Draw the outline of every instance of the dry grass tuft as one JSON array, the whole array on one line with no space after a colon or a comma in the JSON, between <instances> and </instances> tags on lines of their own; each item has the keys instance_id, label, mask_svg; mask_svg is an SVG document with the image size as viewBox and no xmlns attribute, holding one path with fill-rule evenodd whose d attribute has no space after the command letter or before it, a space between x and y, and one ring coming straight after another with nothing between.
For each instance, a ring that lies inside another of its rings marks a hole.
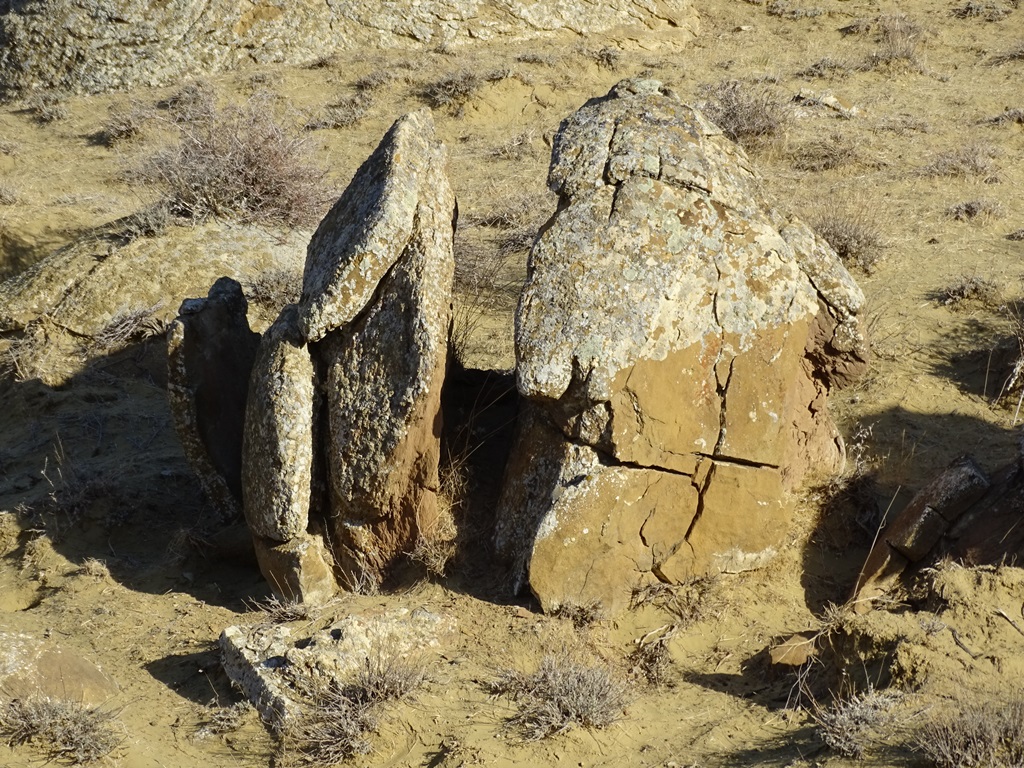
<instances>
[{"instance_id":1,"label":"dry grass tuft","mask_svg":"<svg viewBox=\"0 0 1024 768\"><path fill-rule=\"evenodd\" d=\"M967 705L961 710L942 717L933 717L917 736L915 747L938 768L986 768L998 766L1024 766L1024 699L1015 698L1007 702L994 703L983 706Z\"/></svg>"},{"instance_id":2,"label":"dry grass tuft","mask_svg":"<svg viewBox=\"0 0 1024 768\"><path fill-rule=\"evenodd\" d=\"M582 629L604 618L604 609L600 601L592 600L582 604L566 602L560 605L552 614L556 617L570 621L576 629Z\"/></svg>"},{"instance_id":3,"label":"dry grass tuft","mask_svg":"<svg viewBox=\"0 0 1024 768\"><path fill-rule=\"evenodd\" d=\"M812 226L816 233L827 241L847 267L859 269L869 275L881 259L885 244L877 220L865 203L857 201L844 203L830 200L824 203L810 219Z\"/></svg>"},{"instance_id":4,"label":"dry grass tuft","mask_svg":"<svg viewBox=\"0 0 1024 768\"><path fill-rule=\"evenodd\" d=\"M839 133L833 133L827 137L816 139L802 146L794 152L793 166L799 170L817 172L836 169L857 162L857 153L853 146Z\"/></svg>"},{"instance_id":5,"label":"dry grass tuft","mask_svg":"<svg viewBox=\"0 0 1024 768\"><path fill-rule=\"evenodd\" d=\"M0 206L9 206L14 205L20 201L20 194L16 188L7 184L0 184Z\"/></svg>"},{"instance_id":6,"label":"dry grass tuft","mask_svg":"<svg viewBox=\"0 0 1024 768\"><path fill-rule=\"evenodd\" d=\"M1003 3L992 0L966 0L968 1L953 8L949 13L953 16L960 19L977 19L992 22L1001 20L1011 13L1012 8L1007 8Z\"/></svg>"},{"instance_id":7,"label":"dry grass tuft","mask_svg":"<svg viewBox=\"0 0 1024 768\"><path fill-rule=\"evenodd\" d=\"M1001 125L1009 123L1020 124L1024 124L1024 108L1006 108L1003 112L988 119L982 122L992 125Z\"/></svg>"},{"instance_id":8,"label":"dry grass tuft","mask_svg":"<svg viewBox=\"0 0 1024 768\"><path fill-rule=\"evenodd\" d=\"M352 681L346 686L334 680L306 680L305 704L301 715L287 723L281 735L281 750L286 762L310 765L334 765L370 751L369 734L377 730L382 708L387 704L409 698L426 680L426 666L421 660L404 658L390 651L381 651L370 656Z\"/></svg>"},{"instance_id":9,"label":"dry grass tuft","mask_svg":"<svg viewBox=\"0 0 1024 768\"><path fill-rule=\"evenodd\" d=\"M795 76L807 79L832 79L847 76L852 68L850 64L825 56L804 69L797 72Z\"/></svg>"},{"instance_id":10,"label":"dry grass tuft","mask_svg":"<svg viewBox=\"0 0 1024 768\"><path fill-rule=\"evenodd\" d=\"M85 706L76 702L39 695L9 700L0 705L0 734L6 738L11 747L29 743L45 753L49 761L65 761L76 765L96 762L111 753L123 740L124 735L115 718L115 713Z\"/></svg>"},{"instance_id":11,"label":"dry grass tuft","mask_svg":"<svg viewBox=\"0 0 1024 768\"><path fill-rule=\"evenodd\" d=\"M869 689L848 699L836 699L826 708L813 707L812 716L822 738L831 749L848 758L861 759L873 741L888 730L893 720L892 710L902 697L901 692L890 689L881 690Z\"/></svg>"},{"instance_id":12,"label":"dry grass tuft","mask_svg":"<svg viewBox=\"0 0 1024 768\"><path fill-rule=\"evenodd\" d=\"M942 305L953 308L957 308L969 302L978 302L988 305L994 305L999 303L1001 299L1001 291L996 283L980 276L963 274L942 290L939 295L939 300Z\"/></svg>"},{"instance_id":13,"label":"dry grass tuft","mask_svg":"<svg viewBox=\"0 0 1024 768\"><path fill-rule=\"evenodd\" d=\"M1024 229L1019 229L1006 235L1006 239L1013 241L1024 241Z\"/></svg>"},{"instance_id":14,"label":"dry grass tuft","mask_svg":"<svg viewBox=\"0 0 1024 768\"><path fill-rule=\"evenodd\" d=\"M719 581L714 577L699 577L684 583L673 585L661 582L635 587L631 593L630 608L634 610L646 605L652 605L671 614L677 621L678 626L685 627L714 615L721 608L721 601L715 593Z\"/></svg>"},{"instance_id":15,"label":"dry grass tuft","mask_svg":"<svg viewBox=\"0 0 1024 768\"><path fill-rule=\"evenodd\" d=\"M301 292L303 278L301 272L284 269L268 269L255 276L246 287L246 295L249 301L253 302L278 311L288 304L298 302Z\"/></svg>"},{"instance_id":16,"label":"dry grass tuft","mask_svg":"<svg viewBox=\"0 0 1024 768\"><path fill-rule=\"evenodd\" d=\"M989 60L989 65L997 66L1013 62L1024 61L1024 40L1021 40L1012 47L1001 53L993 55Z\"/></svg>"},{"instance_id":17,"label":"dry grass tuft","mask_svg":"<svg viewBox=\"0 0 1024 768\"><path fill-rule=\"evenodd\" d=\"M440 578L445 576L449 563L457 552L458 528L455 521L468 497L468 483L464 462L443 465L440 474L440 491L438 495L438 517L430 528L419 531L414 548L410 555L411 559L423 565L428 574Z\"/></svg>"},{"instance_id":18,"label":"dry grass tuft","mask_svg":"<svg viewBox=\"0 0 1024 768\"><path fill-rule=\"evenodd\" d=\"M994 161L999 154L999 150L990 144L972 143L936 154L931 162L923 170L923 174L933 176L964 177L978 176L989 182L998 181L998 168Z\"/></svg>"},{"instance_id":19,"label":"dry grass tuft","mask_svg":"<svg viewBox=\"0 0 1024 768\"><path fill-rule=\"evenodd\" d=\"M66 95L57 92L47 91L37 93L28 98L25 103L26 110L30 114L34 121L42 125L48 124L66 119L70 115L66 102Z\"/></svg>"},{"instance_id":20,"label":"dry grass tuft","mask_svg":"<svg viewBox=\"0 0 1024 768\"><path fill-rule=\"evenodd\" d=\"M794 20L805 18L811 18L823 15L826 12L820 8L795 7L787 0L769 0L766 6L766 13L769 15Z\"/></svg>"},{"instance_id":21,"label":"dry grass tuft","mask_svg":"<svg viewBox=\"0 0 1024 768\"><path fill-rule=\"evenodd\" d=\"M145 125L156 116L153 110L137 101L133 100L127 104L112 105L109 109L107 118L102 125L101 129L96 138L107 147L112 147L139 139L143 134Z\"/></svg>"},{"instance_id":22,"label":"dry grass tuft","mask_svg":"<svg viewBox=\"0 0 1024 768\"><path fill-rule=\"evenodd\" d=\"M201 88L193 96L181 95L168 103L180 132L178 143L151 156L138 170L136 177L140 181L156 183L165 188L168 207L174 214L194 219L202 219L209 216L227 216L250 222L273 223L294 226L315 223L326 196L322 186L324 174L313 164L311 146L298 132L290 130L274 118L270 96L258 94L240 106L218 108Z\"/></svg>"},{"instance_id":23,"label":"dry grass tuft","mask_svg":"<svg viewBox=\"0 0 1024 768\"><path fill-rule=\"evenodd\" d=\"M907 68L919 71L921 66L918 58L925 34L923 27L905 14L897 12L881 15L867 25L867 29L874 31L877 48L863 65L863 69L875 69L880 67L899 68ZM849 32L849 34L857 34L861 32Z\"/></svg>"},{"instance_id":24,"label":"dry grass tuft","mask_svg":"<svg viewBox=\"0 0 1024 768\"><path fill-rule=\"evenodd\" d=\"M536 673L527 674L511 669L501 671L498 678L489 684L491 694L507 696L517 704L518 712L506 720L506 725L520 734L525 741L535 741L565 732L576 726L587 728L603 728L619 720L628 701L625 685L615 679L607 667L585 665L564 650L556 655L548 655L543 658Z\"/></svg>"},{"instance_id":25,"label":"dry grass tuft","mask_svg":"<svg viewBox=\"0 0 1024 768\"><path fill-rule=\"evenodd\" d=\"M749 85L737 80L724 80L716 84L701 86L699 90L700 106L708 117L719 126L727 137L747 148L773 143L781 139L784 135L791 118L791 111L788 105L763 86Z\"/></svg>"},{"instance_id":26,"label":"dry grass tuft","mask_svg":"<svg viewBox=\"0 0 1024 768\"><path fill-rule=\"evenodd\" d=\"M160 302L150 307L122 311L115 315L107 325L93 337L96 347L102 351L111 351L123 348L132 343L143 341L149 338L162 335L166 332L166 324L154 315L164 304Z\"/></svg>"},{"instance_id":27,"label":"dry grass tuft","mask_svg":"<svg viewBox=\"0 0 1024 768\"><path fill-rule=\"evenodd\" d=\"M997 201L989 199L976 199L955 204L946 209L946 215L958 221L988 220L1001 217L1004 213L1002 205Z\"/></svg>"}]
</instances>

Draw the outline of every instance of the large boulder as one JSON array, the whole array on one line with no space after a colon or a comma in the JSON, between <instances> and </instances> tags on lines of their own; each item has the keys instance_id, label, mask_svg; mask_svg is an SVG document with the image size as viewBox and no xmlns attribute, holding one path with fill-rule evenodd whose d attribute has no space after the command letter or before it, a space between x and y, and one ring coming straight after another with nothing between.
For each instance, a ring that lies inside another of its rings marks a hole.
<instances>
[{"instance_id":1,"label":"large boulder","mask_svg":"<svg viewBox=\"0 0 1024 768\"><path fill-rule=\"evenodd\" d=\"M431 112L421 109L398 120L315 232L308 248L301 302L286 308L261 343L251 379L243 449L243 490L245 509L263 571L274 588L287 599L319 600L326 592L328 551L338 580L349 589L376 589L397 563L436 522L441 423L440 397L447 361L454 260L455 199L447 178L447 150L436 140Z\"/></svg>"},{"instance_id":2,"label":"large boulder","mask_svg":"<svg viewBox=\"0 0 1024 768\"><path fill-rule=\"evenodd\" d=\"M563 123L555 139L549 182L562 200L530 254L527 283L516 316L517 385L527 404L507 471L496 542L519 582L526 579L545 609L600 600L610 612L626 604L632 587L647 578L678 582L711 573L748 569L765 563L789 534L790 492L809 475L835 472L845 460L842 443L829 418L825 400L830 389L856 376L864 367L865 344L856 319L864 297L831 248L797 219L783 217L760 199L758 178L743 152L704 117L654 80L621 82L607 97L590 102Z\"/></svg>"},{"instance_id":3,"label":"large boulder","mask_svg":"<svg viewBox=\"0 0 1024 768\"><path fill-rule=\"evenodd\" d=\"M537 3L520 0L428 0L421 2L352 0L342 3L274 0L257 4L242 0L38 0L32 3L0 0L0 98L38 89L90 92L174 83L186 76L236 68L246 63L309 64L335 51L380 48L418 48L494 39L521 39L565 32L586 36L630 27L676 31L675 37L687 42L697 30L697 16L690 0L616 0L612 2Z\"/></svg>"}]
</instances>

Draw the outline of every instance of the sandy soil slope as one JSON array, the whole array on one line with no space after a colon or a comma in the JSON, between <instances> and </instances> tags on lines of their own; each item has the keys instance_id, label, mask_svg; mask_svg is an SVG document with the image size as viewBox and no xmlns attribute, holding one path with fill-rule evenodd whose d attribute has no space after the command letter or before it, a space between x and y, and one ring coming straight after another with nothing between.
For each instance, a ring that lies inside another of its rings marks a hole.
<instances>
[{"instance_id":1,"label":"sandy soil slope","mask_svg":"<svg viewBox=\"0 0 1024 768\"><path fill-rule=\"evenodd\" d=\"M1024 11L1006 2L966 4L1009 10L1000 20L954 14L964 3L905 1L897 8L924 28L912 59L882 63L876 34L839 31L896 8L858 0L793 4L715 0L701 4L702 36L683 50L667 39L565 40L534 45L355 56L312 69L259 69L220 76L208 82L225 102L269 89L282 113L304 123L333 103L360 117L351 125L308 132L333 188L341 189L396 116L423 104L428 86L467 71L487 75L462 102L437 108L438 127L451 152L454 185L460 197L462 259L479 265L460 301L463 360L472 367L503 369L512 365L511 315L531 233L555 207L544 183L551 137L563 117L622 78L645 73L669 83L688 100L701 101L701 86L732 78L762 85L794 110L781 139L749 149L773 197L811 222L831 203L877 227L885 245L873 272L856 274L868 297L874 363L870 375L832 403L866 493L812 492L804 502L787 551L765 572L724 577L707 587L696 612L686 596L578 627L570 619L539 615L527 599L507 605L470 556L445 579L412 579L393 595L344 597L295 629L385 604L427 608L454 618L458 630L431 655L429 680L415 698L390 711L357 766L853 765L825 744L794 673L769 666L765 648L790 633L826 626L863 644L836 652L880 687L892 676L907 692L891 709L891 723L869 739L867 755L873 765L910 765L914 730L967 686L978 698L1018 694L1024 641L995 611L1018 617L1023 596L1018 570L941 569L898 611L892 628L823 621L828 604L844 600L886 507L900 507L936 470L966 451L991 470L1014 456L1020 388L1000 395L1017 353L1024 241L1006 237L1024 228L1024 122L990 120L1024 104L1024 56L999 62L998 55L1024 45ZM215 709L239 701L219 667L216 640L223 627L267 620L252 604L268 595L254 564L210 546L210 516L173 434L164 389L162 338L154 337L121 353L101 356L64 388L6 377L0 386L0 631L48 639L93 661L121 687L105 706L115 711L124 739L109 760L125 767L269 764L276 745L251 711L233 731L213 733ZM154 105L176 89L66 99L67 117L41 125L22 104L0 107L0 272L10 274L95 227L148 205L157 191L127 182L125 172L168 134L157 118L138 140L109 147L96 139L113 105ZM502 727L513 706L485 687L502 667L529 668L545 653L565 646L601 663L628 682L632 698L621 720L604 730L581 730L526 745ZM650 687L627 660L635 639L674 626L664 684ZM941 176L931 172L946 153L978 149L991 166L980 173ZM895 636L924 660L902 678L881 661ZM949 289L964 276L992 283L987 297L949 303ZM803 91L832 94L858 110L852 116L791 98ZM0 747L0 764L39 765L42 754L31 745ZM993 211L963 221L948 213L951 207L976 200ZM964 650L934 622L958 628ZM834 669L831 658L813 669L823 681ZM826 708L832 698L808 682Z\"/></svg>"}]
</instances>

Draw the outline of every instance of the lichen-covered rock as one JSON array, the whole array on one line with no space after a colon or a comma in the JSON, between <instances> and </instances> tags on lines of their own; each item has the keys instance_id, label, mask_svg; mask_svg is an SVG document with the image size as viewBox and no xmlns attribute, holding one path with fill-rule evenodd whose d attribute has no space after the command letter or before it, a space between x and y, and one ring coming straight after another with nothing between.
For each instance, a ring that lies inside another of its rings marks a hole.
<instances>
[{"instance_id":1,"label":"lichen-covered rock","mask_svg":"<svg viewBox=\"0 0 1024 768\"><path fill-rule=\"evenodd\" d=\"M0 330L5 332L0 348L5 357L16 356L21 378L38 378L50 386L64 385L98 356L111 353L119 345L149 335L161 336L185 298L205 295L215 280L224 275L249 285L265 272L302 272L302 250L309 236L308 231L281 232L214 221L187 227L169 226L158 236L130 238L125 221L114 222L57 251L0 285ZM262 330L275 316L257 317L250 306L250 324ZM14 347L9 356L4 344Z\"/></svg>"},{"instance_id":2,"label":"lichen-covered rock","mask_svg":"<svg viewBox=\"0 0 1024 768\"><path fill-rule=\"evenodd\" d=\"M348 190L324 220L310 244L300 314L308 340L323 339L312 348L325 378L326 448L329 497L326 526L345 586L373 586L382 581L397 558L410 551L420 530L432 528L437 515L438 465L440 449L440 394L446 368L454 261L452 249L456 200L448 182L446 149L434 137L433 119L426 109L400 119L354 178Z\"/></svg>"},{"instance_id":3,"label":"lichen-covered rock","mask_svg":"<svg viewBox=\"0 0 1024 768\"><path fill-rule=\"evenodd\" d=\"M262 341L252 375L246 416L243 479L244 511L254 537L257 556L272 588L285 599L321 600L329 593L327 574L333 571L341 587L373 591L387 578L397 560L412 551L419 535L437 525L441 426L440 399L447 362L454 266L453 245L456 204L447 176L447 149L436 139L430 110L420 110L398 120L325 218L309 243L300 304L287 307Z\"/></svg>"},{"instance_id":4,"label":"lichen-covered rock","mask_svg":"<svg viewBox=\"0 0 1024 768\"><path fill-rule=\"evenodd\" d=\"M809 473L833 472L843 461L842 444L827 415L826 393L864 369L865 344L856 318L864 298L831 249L798 220L783 218L759 197L759 181L744 154L709 121L655 81L620 82L607 97L590 102L563 123L555 139L549 181L562 203L531 251L527 282L516 317L517 382L520 393L534 404L513 449L498 526L498 548L528 581L546 609L599 599L611 611L623 605L637 580L656 577L672 583L711 572L742 570L764 564L788 532L789 493Z\"/></svg>"},{"instance_id":5,"label":"lichen-covered rock","mask_svg":"<svg viewBox=\"0 0 1024 768\"><path fill-rule=\"evenodd\" d=\"M225 519L233 519L239 516L242 493L242 443L248 382L260 336L250 330L246 316L247 304L240 283L227 277L216 280L206 299L186 299L168 333L168 394L174 423L188 460L207 494Z\"/></svg>"},{"instance_id":6,"label":"lichen-covered rock","mask_svg":"<svg viewBox=\"0 0 1024 768\"><path fill-rule=\"evenodd\" d=\"M261 340L251 373L246 409L242 453L242 495L246 520L254 535L278 542L285 542L307 531L313 482L314 444L313 432L315 387L313 361L298 329L296 305L288 305Z\"/></svg>"},{"instance_id":7,"label":"lichen-covered rock","mask_svg":"<svg viewBox=\"0 0 1024 768\"><path fill-rule=\"evenodd\" d=\"M675 31L674 37L686 42L697 32L697 16L690 0L615 0L608 2L537 3L520 0L434 0L380 3L375 0L348 0L344 3L276 0L255 4L241 0L40 0L30 3L0 1L0 98L38 89L89 92L173 83L185 76L236 68L246 63L307 64L339 50L434 47L488 39L520 39L562 32L589 35L628 26Z\"/></svg>"}]
</instances>

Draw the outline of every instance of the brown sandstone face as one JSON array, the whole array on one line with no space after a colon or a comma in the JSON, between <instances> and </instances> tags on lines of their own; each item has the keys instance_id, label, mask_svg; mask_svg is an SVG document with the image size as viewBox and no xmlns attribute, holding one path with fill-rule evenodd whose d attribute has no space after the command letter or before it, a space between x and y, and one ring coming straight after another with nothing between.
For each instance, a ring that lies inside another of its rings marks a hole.
<instances>
[{"instance_id":1,"label":"brown sandstone face","mask_svg":"<svg viewBox=\"0 0 1024 768\"><path fill-rule=\"evenodd\" d=\"M834 472L843 462L842 445L826 414L827 389L855 376L863 365L864 345L856 318L864 297L832 251L798 220L787 220L759 199L758 180L744 155L696 110L684 105L654 81L626 81L564 122L555 140L549 183L562 195L561 205L531 252L528 279L516 318L517 378L520 394L532 401L510 460L497 533L497 546L547 608L599 600L611 612L623 606L636 582L654 578L676 582L705 574L758 567L772 557L787 531L790 512L788 493L808 475Z\"/></svg>"}]
</instances>

